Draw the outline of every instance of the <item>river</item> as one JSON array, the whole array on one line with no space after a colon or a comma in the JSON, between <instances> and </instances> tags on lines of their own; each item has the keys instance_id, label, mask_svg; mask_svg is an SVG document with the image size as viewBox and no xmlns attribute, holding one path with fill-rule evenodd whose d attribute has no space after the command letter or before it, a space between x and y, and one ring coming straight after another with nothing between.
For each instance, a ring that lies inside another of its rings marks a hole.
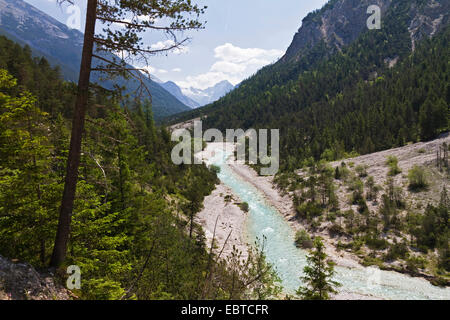
<instances>
[{"instance_id":1,"label":"river","mask_svg":"<svg viewBox=\"0 0 450 320\"><path fill-rule=\"evenodd\" d=\"M258 239L266 238L265 254L268 260L275 268L282 281L285 293L293 294L301 284L300 277L306 264L306 251L297 248L294 244L294 232L282 215L266 201L263 194L251 184L238 175L227 165L226 160L231 154L219 147L214 149L215 155L207 162L220 167L219 179L227 186L243 201L248 203L250 208L246 226L248 242L253 243ZM354 297L372 299L383 299L406 300L450 299L450 288L440 288L432 285L424 279L411 277L403 274L389 271L384 271L371 267L350 268L337 266L335 280L341 283L342 287L338 289L342 297Z\"/></svg>"}]
</instances>

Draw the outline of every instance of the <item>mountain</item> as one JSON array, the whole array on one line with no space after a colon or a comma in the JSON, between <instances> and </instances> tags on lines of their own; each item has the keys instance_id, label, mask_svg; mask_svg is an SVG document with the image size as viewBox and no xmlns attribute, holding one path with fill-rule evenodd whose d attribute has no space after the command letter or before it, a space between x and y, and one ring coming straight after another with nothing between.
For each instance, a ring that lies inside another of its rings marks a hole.
<instances>
[{"instance_id":1,"label":"mountain","mask_svg":"<svg viewBox=\"0 0 450 320\"><path fill-rule=\"evenodd\" d=\"M394 0L331 0L320 10L316 10L303 19L301 27L295 36L285 55L280 61L287 61L293 58L299 59L304 49L313 47L323 40L329 48L340 50L357 39L363 31L367 30L366 23L369 16L367 12L368 7L372 5L377 5L381 10L381 16L382 22ZM448 18L449 1L433 1L409 1L411 5L407 10L409 15L408 26L413 47L415 42L420 40L425 35L433 35L443 26Z\"/></svg>"},{"instance_id":2,"label":"mountain","mask_svg":"<svg viewBox=\"0 0 450 320\"><path fill-rule=\"evenodd\" d=\"M280 129L280 158L282 170L295 170L313 159L335 160L351 153L366 154L436 137L439 133L449 129L450 79L448 65L450 28L449 23L450 1L418 0L379 1L331 0L321 9L312 13L305 18L284 57L274 64L265 67L217 102L199 109L172 117L167 120L176 122L200 117L204 117L203 128L235 128L271 128ZM382 27L378 30L369 30L366 25L368 5L377 3L382 10Z\"/></svg>"},{"instance_id":3,"label":"mountain","mask_svg":"<svg viewBox=\"0 0 450 320\"><path fill-rule=\"evenodd\" d=\"M60 66L63 75L66 80L77 82L78 77L79 67L81 60L81 55L83 43L83 34L77 30L72 30L60 22L21 0L0 0L0 34L4 35L9 38L23 45L28 45L36 56L43 56L55 66ZM157 119L177 113L189 110L189 108L153 80L145 79L145 83L152 95L153 109L154 114ZM103 81L97 73L92 73L91 82L97 82L106 88L111 89L116 84L127 87L127 93L133 94L138 87L137 81L131 80L126 80L119 78L113 81Z\"/></svg>"},{"instance_id":4,"label":"mountain","mask_svg":"<svg viewBox=\"0 0 450 320\"><path fill-rule=\"evenodd\" d=\"M169 81L164 83L160 83L160 85L174 96L180 101L187 106L193 109L200 107L200 104L192 99L183 94L183 93L181 89L178 85L171 81Z\"/></svg>"},{"instance_id":5,"label":"mountain","mask_svg":"<svg viewBox=\"0 0 450 320\"><path fill-rule=\"evenodd\" d=\"M382 17L391 4L393 0L375 0L334 0L329 2L321 9L311 13L304 18L301 27L295 36L285 55L281 60L286 61L295 57L299 58L301 53L304 49L313 47L323 40L330 48L340 49L354 41L366 27L366 22L368 15L366 14L367 8L371 5L376 5L380 6Z\"/></svg>"},{"instance_id":6,"label":"mountain","mask_svg":"<svg viewBox=\"0 0 450 320\"><path fill-rule=\"evenodd\" d=\"M231 83L225 80L218 83L212 87L203 90L191 87L191 88L183 88L183 94L193 100L197 102L200 106L204 106L214 102L218 100L230 92L235 88Z\"/></svg>"},{"instance_id":7,"label":"mountain","mask_svg":"<svg viewBox=\"0 0 450 320\"><path fill-rule=\"evenodd\" d=\"M234 89L240 85L234 86L229 82L225 80L216 84L215 86L205 89L204 90L192 87L188 88L180 88L177 84L172 81L164 82L156 77L152 79L183 103L193 109L212 103L218 100Z\"/></svg>"}]
</instances>

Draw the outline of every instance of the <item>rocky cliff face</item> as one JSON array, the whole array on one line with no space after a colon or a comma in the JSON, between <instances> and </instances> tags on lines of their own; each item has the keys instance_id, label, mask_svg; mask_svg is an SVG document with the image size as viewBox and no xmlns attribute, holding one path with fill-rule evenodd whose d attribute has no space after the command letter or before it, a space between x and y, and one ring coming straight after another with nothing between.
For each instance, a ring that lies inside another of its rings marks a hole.
<instances>
[{"instance_id":1,"label":"rocky cliff face","mask_svg":"<svg viewBox=\"0 0 450 320\"><path fill-rule=\"evenodd\" d=\"M397 3L392 0L331 0L321 9L308 15L303 21L301 27L295 36L282 61L301 58L302 50L314 46L323 40L331 49L340 49L357 39L359 35L367 30L367 19L371 16L367 12L368 7L372 5L376 5L380 7L382 20L390 8ZM444 25L448 22L450 0L411 0L409 15L409 29L411 36L413 50L416 42L425 36L432 36Z\"/></svg>"},{"instance_id":2,"label":"rocky cliff face","mask_svg":"<svg viewBox=\"0 0 450 320\"><path fill-rule=\"evenodd\" d=\"M415 44L423 38L432 36L444 26L448 24L449 20L450 4L450 0L442 0L438 1L434 0L427 0L424 4L420 5L418 1L412 4L409 14L411 18L409 26L409 30L411 37L412 47L413 51L415 48Z\"/></svg>"},{"instance_id":3,"label":"rocky cliff face","mask_svg":"<svg viewBox=\"0 0 450 320\"><path fill-rule=\"evenodd\" d=\"M381 8L382 14L386 12L393 0L331 0L321 9L308 15L303 21L300 29L295 35L292 43L282 60L288 60L297 56L305 48L312 47L323 40L328 45L332 48L340 48L354 41L363 31L367 29L367 20L369 16L366 11L370 5L377 5Z\"/></svg>"}]
</instances>

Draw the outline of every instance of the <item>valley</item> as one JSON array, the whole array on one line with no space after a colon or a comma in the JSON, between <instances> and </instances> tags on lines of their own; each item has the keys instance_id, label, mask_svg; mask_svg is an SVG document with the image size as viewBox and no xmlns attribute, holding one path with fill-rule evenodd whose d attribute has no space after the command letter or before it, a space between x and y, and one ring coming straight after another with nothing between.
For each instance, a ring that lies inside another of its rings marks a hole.
<instances>
[{"instance_id":1,"label":"valley","mask_svg":"<svg viewBox=\"0 0 450 320\"><path fill-rule=\"evenodd\" d=\"M0 0L0 300L124 300L181 301L183 307L166 308L167 314L216 316L224 310L216 305L219 300L243 301L233 312L250 310L245 301L285 300L278 306L306 306L301 300L450 300L450 0L322 0L316 3L292 0L278 2L257 0L241 1L142 0L138 1L87 0L42 2L35 0ZM84 26L84 34L67 21L68 12Z\"/></svg>"},{"instance_id":2,"label":"valley","mask_svg":"<svg viewBox=\"0 0 450 320\"><path fill-rule=\"evenodd\" d=\"M266 238L266 254L268 259L275 267L283 282L286 294L293 294L300 284L299 280L305 261L306 251L295 246L295 232L306 227L305 223L297 222L291 195L283 195L277 189L272 177L261 177L252 169L242 164L232 163L226 159L232 155L233 146L210 143L203 152L210 156L207 163L217 165L220 169L219 178L222 182L209 198L204 201L205 209L200 213L198 222L204 227L209 244L214 238L217 243L217 251L223 251L224 255L231 253L230 247L237 246L240 250L245 251L243 244L251 245L256 241ZM432 286L430 282L420 277L413 277L396 272L381 270L377 267L363 266L360 259L354 253L337 249L337 239L329 234L327 227L315 231L307 230L313 236L320 236L325 239L327 255L336 262L338 272L336 278L344 285L334 299L429 299L450 299L450 290ZM377 170L377 159L384 158L388 155L409 155L423 149L428 150L426 154L420 153L422 160L426 162L431 160L436 146L450 140L446 137L429 143L422 143L349 160L358 163L362 161L373 161L373 170ZM243 201L249 203L249 213L240 210L238 205ZM224 205L231 192L231 202ZM384 166L384 161L378 160L379 167ZM216 218L219 223L215 225Z\"/></svg>"}]
</instances>

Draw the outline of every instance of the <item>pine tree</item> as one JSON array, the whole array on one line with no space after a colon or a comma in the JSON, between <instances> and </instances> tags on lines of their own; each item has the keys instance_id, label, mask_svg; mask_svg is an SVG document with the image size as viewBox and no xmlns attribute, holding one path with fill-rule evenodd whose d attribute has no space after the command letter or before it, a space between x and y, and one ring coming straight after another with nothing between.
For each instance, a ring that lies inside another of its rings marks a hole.
<instances>
[{"instance_id":1,"label":"pine tree","mask_svg":"<svg viewBox=\"0 0 450 320\"><path fill-rule=\"evenodd\" d=\"M331 294L336 294L337 292L336 288L342 285L332 279L335 274L334 267L335 263L331 260L327 260L327 256L324 250L324 245L321 238L318 237L314 239L314 249L307 257L308 265L304 269L305 276L301 277L301 280L306 284L305 288L301 286L297 291L297 293L303 300L329 300Z\"/></svg>"},{"instance_id":2,"label":"pine tree","mask_svg":"<svg viewBox=\"0 0 450 320\"><path fill-rule=\"evenodd\" d=\"M28 92L24 91L20 92L18 97L10 96L1 92L16 88L16 81L4 70L0 70L0 205L0 246L4 254L10 255L43 266L47 260L47 250L50 246L49 240L53 235L54 224L50 222L55 216L57 204L55 197L59 192L59 185L55 176L51 171L50 156L52 147L47 136L50 127L47 120L47 114L41 111L37 106L36 98Z\"/></svg>"}]
</instances>

